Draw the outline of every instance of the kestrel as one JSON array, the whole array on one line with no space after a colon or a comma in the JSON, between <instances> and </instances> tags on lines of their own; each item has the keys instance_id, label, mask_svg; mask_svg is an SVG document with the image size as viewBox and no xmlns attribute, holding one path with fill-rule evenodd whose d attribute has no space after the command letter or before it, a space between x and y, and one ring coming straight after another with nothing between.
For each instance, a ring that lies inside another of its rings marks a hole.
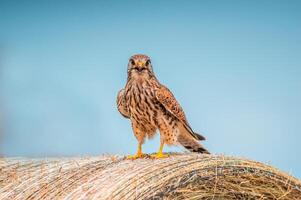
<instances>
[{"instance_id":1,"label":"kestrel","mask_svg":"<svg viewBox=\"0 0 301 200\"><path fill-rule=\"evenodd\" d=\"M168 156L163 154L163 150L164 144L171 145L180 144L190 151L210 154L198 141L206 139L203 136L198 134L193 131L188 122L182 108L170 90L159 82L154 74L150 58L145 55L138 54L133 56L129 60L127 74L127 82L125 88L119 91L117 98L117 106L120 113L131 121L133 131L135 136L138 141L138 150L136 155L127 157L134 159L145 156L142 152L142 145L146 137L150 139L154 136L158 129L160 132L160 147L158 152L153 158L162 158Z\"/></svg>"}]
</instances>

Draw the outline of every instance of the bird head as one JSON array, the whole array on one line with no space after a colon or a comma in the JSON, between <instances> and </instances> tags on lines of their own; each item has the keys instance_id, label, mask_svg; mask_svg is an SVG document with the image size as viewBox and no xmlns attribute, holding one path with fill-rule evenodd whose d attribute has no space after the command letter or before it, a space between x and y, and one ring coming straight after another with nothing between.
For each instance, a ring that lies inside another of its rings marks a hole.
<instances>
[{"instance_id":1,"label":"bird head","mask_svg":"<svg viewBox=\"0 0 301 200\"><path fill-rule=\"evenodd\" d=\"M153 74L153 70L150 58L148 56L140 54L136 54L138 55L134 55L129 59L128 68L128 73L129 77L136 77L143 76L145 77L154 75Z\"/></svg>"}]
</instances>

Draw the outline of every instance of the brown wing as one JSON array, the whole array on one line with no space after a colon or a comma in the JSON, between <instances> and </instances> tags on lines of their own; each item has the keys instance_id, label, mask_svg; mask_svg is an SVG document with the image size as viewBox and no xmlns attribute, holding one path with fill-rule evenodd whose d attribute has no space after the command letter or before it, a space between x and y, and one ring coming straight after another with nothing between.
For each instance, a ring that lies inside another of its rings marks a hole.
<instances>
[{"instance_id":1,"label":"brown wing","mask_svg":"<svg viewBox=\"0 0 301 200\"><path fill-rule=\"evenodd\" d=\"M204 140L206 139L202 136L194 132L190 126L187 120L184 112L182 108L175 98L171 91L166 87L162 85L156 90L155 94L158 101L172 114L182 123L187 130L195 139L200 140Z\"/></svg>"},{"instance_id":2,"label":"brown wing","mask_svg":"<svg viewBox=\"0 0 301 200\"><path fill-rule=\"evenodd\" d=\"M125 90L123 89L119 91L117 97L117 106L118 110L122 116L123 115L126 118L130 118L130 114L126 105L124 96Z\"/></svg>"}]
</instances>

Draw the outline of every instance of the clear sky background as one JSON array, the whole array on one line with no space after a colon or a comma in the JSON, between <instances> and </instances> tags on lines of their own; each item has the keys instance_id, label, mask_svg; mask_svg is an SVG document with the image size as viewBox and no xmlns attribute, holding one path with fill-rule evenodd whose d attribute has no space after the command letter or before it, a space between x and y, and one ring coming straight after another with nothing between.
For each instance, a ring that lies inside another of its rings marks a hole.
<instances>
[{"instance_id":1,"label":"clear sky background","mask_svg":"<svg viewBox=\"0 0 301 200\"><path fill-rule=\"evenodd\" d=\"M301 131L301 5L301 1L260 0L256 1L123 1L65 1L53 0L29 1L0 0L0 86L1 90L0 107L0 154L7 156L58 156L114 154L131 154L136 152L136 141L131 130L129 121L121 117L116 108L116 94L125 84L128 58L134 53L144 53L152 58L155 72L160 81L171 89L184 109L191 125L196 132L201 132L208 140L203 144L213 153L240 156L268 163L301 178ZM144 151L149 152L157 151L159 144L158 136L144 145ZM166 151L183 151L183 148L166 148Z\"/></svg>"}]
</instances>

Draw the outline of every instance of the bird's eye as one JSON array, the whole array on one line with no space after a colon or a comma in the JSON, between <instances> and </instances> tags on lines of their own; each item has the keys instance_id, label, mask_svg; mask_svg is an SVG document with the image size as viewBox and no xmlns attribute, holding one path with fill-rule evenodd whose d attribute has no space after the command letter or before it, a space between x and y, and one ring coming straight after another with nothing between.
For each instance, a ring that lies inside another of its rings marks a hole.
<instances>
[{"instance_id":1,"label":"bird's eye","mask_svg":"<svg viewBox=\"0 0 301 200\"><path fill-rule=\"evenodd\" d=\"M147 66L149 66L151 62L149 61L151 60L147 60L145 64Z\"/></svg>"},{"instance_id":2,"label":"bird's eye","mask_svg":"<svg viewBox=\"0 0 301 200\"><path fill-rule=\"evenodd\" d=\"M135 65L135 61L132 59L130 59L130 61L131 65Z\"/></svg>"}]
</instances>

